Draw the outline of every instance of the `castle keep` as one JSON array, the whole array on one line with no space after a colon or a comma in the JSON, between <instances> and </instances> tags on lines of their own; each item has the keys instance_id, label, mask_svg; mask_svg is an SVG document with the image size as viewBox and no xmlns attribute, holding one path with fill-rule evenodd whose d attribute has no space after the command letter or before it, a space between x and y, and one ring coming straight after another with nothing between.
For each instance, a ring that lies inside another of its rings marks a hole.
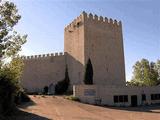
<instances>
[{"instance_id":1,"label":"castle keep","mask_svg":"<svg viewBox=\"0 0 160 120\"><path fill-rule=\"evenodd\" d=\"M124 57L123 46L122 29L121 22L118 22L115 20L104 18L101 16L99 17L96 15L93 16L92 14L87 15L86 13L83 13L69 25L65 28L64 41L65 42L64 47L64 51L69 54L68 64L67 62L70 72L70 76L73 81L78 79L78 83L83 84L84 68L85 64L86 64L88 59L90 58L93 66L94 76L94 84L116 85L124 85L125 79Z\"/></svg>"},{"instance_id":2,"label":"castle keep","mask_svg":"<svg viewBox=\"0 0 160 120\"><path fill-rule=\"evenodd\" d=\"M88 14L84 12L78 17L64 29L64 53L60 53L50 54L43 55L27 56L23 58L25 66L22 78L22 83L25 88L30 91L37 91L42 90L44 86L48 86L53 83L54 84L63 79L66 65L67 65L71 82L71 85L83 84L84 72L84 67L88 59L90 58L92 63L94 73L93 80L94 84L111 85L124 86L125 80L124 54L123 49L122 27L121 22L118 22L115 20L101 17L103 16L98 17L97 15Z\"/></svg>"},{"instance_id":3,"label":"castle keep","mask_svg":"<svg viewBox=\"0 0 160 120\"><path fill-rule=\"evenodd\" d=\"M29 92L42 92L44 87L46 86L50 87L55 85L59 81L63 80L65 76L65 70L67 65L70 81L70 88L74 87L73 89L74 96L78 97L81 101L86 103L107 105L122 106L133 106L149 104L160 103L160 86L152 87L130 87L125 85L125 72L124 53L123 46L122 25L120 21L118 22L115 20L109 19L105 17L89 14L84 12L78 17L64 29L64 52L60 53L48 54L22 57L25 65L22 76L22 86ZM83 81L85 68L88 59L90 59L92 64L93 70L93 81L94 85L84 85Z\"/></svg>"}]
</instances>

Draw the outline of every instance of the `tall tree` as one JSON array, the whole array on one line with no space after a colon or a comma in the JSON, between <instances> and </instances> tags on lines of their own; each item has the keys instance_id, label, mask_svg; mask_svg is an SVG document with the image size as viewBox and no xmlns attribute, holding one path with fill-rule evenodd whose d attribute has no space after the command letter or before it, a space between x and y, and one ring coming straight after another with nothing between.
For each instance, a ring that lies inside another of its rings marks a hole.
<instances>
[{"instance_id":1,"label":"tall tree","mask_svg":"<svg viewBox=\"0 0 160 120\"><path fill-rule=\"evenodd\" d=\"M158 73L158 84L160 84L160 60L157 60L156 65L156 69Z\"/></svg>"},{"instance_id":2,"label":"tall tree","mask_svg":"<svg viewBox=\"0 0 160 120\"><path fill-rule=\"evenodd\" d=\"M93 84L93 69L92 64L90 58L89 58L85 67L84 83L86 84L91 85Z\"/></svg>"},{"instance_id":3,"label":"tall tree","mask_svg":"<svg viewBox=\"0 0 160 120\"><path fill-rule=\"evenodd\" d=\"M14 109L14 98L17 93L21 88L20 89L19 81L21 74L23 64L22 63L21 59L15 59L13 58L17 57L18 53L21 49L21 47L26 41L27 35L24 35L22 36L15 31L14 26L17 24L21 17L18 13L18 9L17 9L15 4L11 2L7 1L4 1L0 0L0 114L4 114L4 115L12 113L10 111ZM7 58L11 56L12 60L10 63L4 64L3 63L6 57Z\"/></svg>"},{"instance_id":4,"label":"tall tree","mask_svg":"<svg viewBox=\"0 0 160 120\"><path fill-rule=\"evenodd\" d=\"M15 4L11 2L7 1L0 1L0 61L7 57L11 57L16 55L17 54L20 49L21 51L21 47L26 41L27 34L22 36L15 31L14 26L17 24L21 17L18 13L18 9L17 9Z\"/></svg>"},{"instance_id":5,"label":"tall tree","mask_svg":"<svg viewBox=\"0 0 160 120\"><path fill-rule=\"evenodd\" d=\"M157 85L158 81L158 73L156 68L156 64L154 62L150 62L146 59L142 59L141 61L137 61L133 67L134 71L133 72L133 76L131 81L127 83L130 85L141 86L150 86Z\"/></svg>"},{"instance_id":6,"label":"tall tree","mask_svg":"<svg viewBox=\"0 0 160 120\"><path fill-rule=\"evenodd\" d=\"M69 84L70 81L68 72L68 68L66 64L65 75L65 79Z\"/></svg>"},{"instance_id":7,"label":"tall tree","mask_svg":"<svg viewBox=\"0 0 160 120\"><path fill-rule=\"evenodd\" d=\"M158 73L158 72L156 68L157 68L156 63L152 62L150 62L150 74L149 75L150 79L149 77L150 81L149 83L151 83L150 86L155 85L157 85L159 83L158 76L159 78Z\"/></svg>"}]
</instances>

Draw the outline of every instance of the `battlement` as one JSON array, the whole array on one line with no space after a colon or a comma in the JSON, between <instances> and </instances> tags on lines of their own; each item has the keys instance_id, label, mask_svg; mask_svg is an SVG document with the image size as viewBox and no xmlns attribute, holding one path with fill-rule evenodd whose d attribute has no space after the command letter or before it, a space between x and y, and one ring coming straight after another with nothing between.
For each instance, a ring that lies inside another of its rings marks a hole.
<instances>
[{"instance_id":1,"label":"battlement","mask_svg":"<svg viewBox=\"0 0 160 120\"><path fill-rule=\"evenodd\" d=\"M109 18L96 15L97 14L93 15L94 14L90 13L89 14L83 11L80 15L80 16L73 20L70 24L65 27L65 31L68 30L72 29L70 28L75 28L77 26L81 25L83 21L84 23L85 20L90 21L88 20L92 21L105 24L113 25L120 26L121 28L122 24L121 21L117 21L116 19Z\"/></svg>"},{"instance_id":2,"label":"battlement","mask_svg":"<svg viewBox=\"0 0 160 120\"><path fill-rule=\"evenodd\" d=\"M83 19L83 14L83 13L79 15L81 16L79 16L73 20L70 24L65 27L65 31L71 28L74 28L82 23Z\"/></svg>"},{"instance_id":3,"label":"battlement","mask_svg":"<svg viewBox=\"0 0 160 120\"><path fill-rule=\"evenodd\" d=\"M42 58L53 57L62 56L66 55L66 52L62 53L64 52L58 52L60 53L56 52L58 53L52 53L48 54L50 53L46 54L37 55L25 56L21 56L21 59L25 60L29 60Z\"/></svg>"},{"instance_id":4,"label":"battlement","mask_svg":"<svg viewBox=\"0 0 160 120\"><path fill-rule=\"evenodd\" d=\"M99 22L104 23L111 24L119 26L121 26L121 21L117 21L116 19L109 18L96 15L97 14L93 15L92 13L87 14L86 12L81 13L84 15L82 16L88 20Z\"/></svg>"}]
</instances>

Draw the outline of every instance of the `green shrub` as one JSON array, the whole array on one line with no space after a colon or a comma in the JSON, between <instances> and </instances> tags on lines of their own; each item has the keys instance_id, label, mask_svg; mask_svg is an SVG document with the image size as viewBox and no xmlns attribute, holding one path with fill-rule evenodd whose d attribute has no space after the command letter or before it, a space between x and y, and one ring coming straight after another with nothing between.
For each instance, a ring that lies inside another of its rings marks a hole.
<instances>
[{"instance_id":1,"label":"green shrub","mask_svg":"<svg viewBox=\"0 0 160 120\"><path fill-rule=\"evenodd\" d=\"M55 87L55 94L61 95L62 94L66 93L68 89L70 82L69 76L68 73L68 69L66 65L65 77L64 80L58 82Z\"/></svg>"},{"instance_id":2,"label":"green shrub","mask_svg":"<svg viewBox=\"0 0 160 120\"><path fill-rule=\"evenodd\" d=\"M20 85L19 78L20 80L21 70L23 68L20 68L24 65L22 65L22 61L18 59L16 59L12 60L9 64L3 65L3 68L1 65L0 72L0 114L4 115L8 115L12 113L12 111L16 108L15 99L15 98L22 89Z\"/></svg>"},{"instance_id":3,"label":"green shrub","mask_svg":"<svg viewBox=\"0 0 160 120\"><path fill-rule=\"evenodd\" d=\"M63 94L67 91L69 84L69 82L64 79L64 80L58 82L55 87L55 93L59 95Z\"/></svg>"},{"instance_id":4,"label":"green shrub","mask_svg":"<svg viewBox=\"0 0 160 120\"><path fill-rule=\"evenodd\" d=\"M4 115L7 115L13 111L15 107L14 100L14 95L16 90L16 86L13 85L15 84L13 84L11 79L6 76L0 76L0 102L1 106L0 111L1 109L0 113Z\"/></svg>"}]
</instances>

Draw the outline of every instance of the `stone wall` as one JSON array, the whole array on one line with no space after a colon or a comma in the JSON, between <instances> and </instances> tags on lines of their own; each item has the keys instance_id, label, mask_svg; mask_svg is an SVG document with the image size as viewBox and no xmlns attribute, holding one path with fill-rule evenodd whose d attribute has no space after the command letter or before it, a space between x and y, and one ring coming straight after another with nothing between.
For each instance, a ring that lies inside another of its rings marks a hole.
<instances>
[{"instance_id":1,"label":"stone wall","mask_svg":"<svg viewBox=\"0 0 160 120\"><path fill-rule=\"evenodd\" d=\"M54 54L46 54L42 55L30 56L22 57L22 58L24 62L24 68L22 76L22 80L21 82L23 87L29 91L30 92L41 92L45 86L49 86L51 83L55 84L59 81L63 79L64 79L65 74L66 60L66 55L65 55L62 53L56 53Z\"/></svg>"},{"instance_id":2,"label":"stone wall","mask_svg":"<svg viewBox=\"0 0 160 120\"><path fill-rule=\"evenodd\" d=\"M120 21L118 22L115 20L104 18L101 16L99 17L96 15L89 14L83 13L84 19L84 36L85 41L84 45L85 51L85 64L90 57L93 66L94 74L94 82L95 84L99 84L125 86L125 69L124 58L123 43L122 30L122 26Z\"/></svg>"},{"instance_id":3,"label":"stone wall","mask_svg":"<svg viewBox=\"0 0 160 120\"><path fill-rule=\"evenodd\" d=\"M84 65L84 21L83 14L81 14L81 15L72 21L69 25L65 27L64 34L64 53L65 51L68 55L67 56L67 60L68 68L70 76L71 81L73 81L73 84L83 84Z\"/></svg>"}]
</instances>

